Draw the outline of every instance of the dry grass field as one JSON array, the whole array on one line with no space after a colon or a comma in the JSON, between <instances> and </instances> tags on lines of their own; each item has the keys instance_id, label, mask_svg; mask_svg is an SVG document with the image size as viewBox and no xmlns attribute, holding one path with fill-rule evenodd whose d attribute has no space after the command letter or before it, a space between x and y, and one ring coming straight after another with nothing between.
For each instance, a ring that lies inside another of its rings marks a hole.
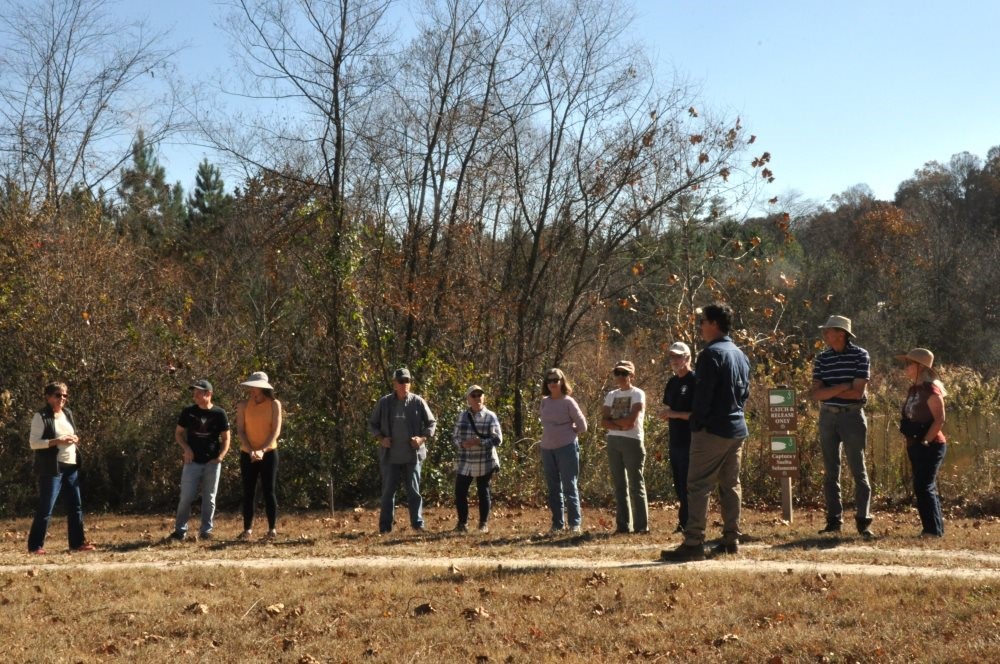
<instances>
[{"instance_id":1,"label":"dry grass field","mask_svg":"<svg viewBox=\"0 0 1000 664\"><path fill-rule=\"evenodd\" d=\"M651 535L614 535L611 511L585 510L585 534L548 535L546 510L499 508L487 535L453 533L454 517L450 508L428 508L425 535L401 527L390 536L376 536L377 512L365 509L327 514L298 514L281 517L277 541L237 542L239 516L220 515L212 541L166 544L173 520L166 516L89 515L88 535L99 547L93 554L66 553L64 524L54 521L45 558L25 553L26 519L0 522L0 619L5 627L0 656L3 662L191 661L220 662L541 662L553 661L828 662L990 662L1000 654L1000 520L951 519L945 539L922 540L915 513L876 514L877 541L866 544L846 531L842 539L816 536L823 514L799 511L793 524L783 524L773 513L745 511L744 529L750 537L738 555L683 565L657 563L659 551L676 545L675 512L665 506L654 507Z\"/></svg>"}]
</instances>

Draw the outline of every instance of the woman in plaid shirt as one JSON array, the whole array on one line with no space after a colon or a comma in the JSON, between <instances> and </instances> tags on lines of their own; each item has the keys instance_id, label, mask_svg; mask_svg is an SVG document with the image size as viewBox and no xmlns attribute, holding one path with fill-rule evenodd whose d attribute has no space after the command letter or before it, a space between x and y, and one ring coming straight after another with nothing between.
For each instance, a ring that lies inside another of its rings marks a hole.
<instances>
[{"instance_id":1,"label":"woman in plaid shirt","mask_svg":"<svg viewBox=\"0 0 1000 664\"><path fill-rule=\"evenodd\" d=\"M468 529L468 492L474 477L477 485L480 519L478 529L481 533L489 533L488 524L491 505L490 480L500 466L496 447L503 441L498 417L484 406L484 391L479 385L473 385L466 392L468 408L459 415L453 432L453 441L457 449L455 495L458 518L456 531L465 533Z\"/></svg>"}]
</instances>

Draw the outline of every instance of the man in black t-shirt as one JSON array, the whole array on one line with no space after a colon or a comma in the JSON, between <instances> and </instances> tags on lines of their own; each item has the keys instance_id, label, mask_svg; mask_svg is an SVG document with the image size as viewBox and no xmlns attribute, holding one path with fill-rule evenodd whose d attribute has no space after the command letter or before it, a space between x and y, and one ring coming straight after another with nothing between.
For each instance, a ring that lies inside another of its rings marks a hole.
<instances>
[{"instance_id":1,"label":"man in black t-shirt","mask_svg":"<svg viewBox=\"0 0 1000 664\"><path fill-rule=\"evenodd\" d=\"M175 430L175 440L183 451L183 468L181 482L181 494L176 516L176 526L169 539L184 541L191 513L191 506L200 488L202 501L200 539L211 539L215 508L215 498L219 481L222 460L228 452L230 444L230 427L226 411L212 403L213 389L208 380L199 380L192 384L194 404L181 411Z\"/></svg>"},{"instance_id":2,"label":"man in black t-shirt","mask_svg":"<svg viewBox=\"0 0 1000 664\"><path fill-rule=\"evenodd\" d=\"M669 458L674 481L674 487L680 504L678 514L679 524L675 532L683 532L687 522L688 512L687 480L691 434L689 419L692 408L695 384L695 374L691 367L691 351L687 344L675 341L668 350L669 363L674 374L667 382L662 401L664 408L661 412L661 418L668 422L669 432Z\"/></svg>"}]
</instances>

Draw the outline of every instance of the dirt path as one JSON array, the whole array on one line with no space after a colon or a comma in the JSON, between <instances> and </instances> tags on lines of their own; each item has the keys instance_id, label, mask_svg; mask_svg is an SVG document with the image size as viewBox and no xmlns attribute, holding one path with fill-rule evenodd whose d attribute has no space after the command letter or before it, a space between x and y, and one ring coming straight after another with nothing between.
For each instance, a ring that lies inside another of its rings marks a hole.
<instances>
[{"instance_id":1,"label":"dirt path","mask_svg":"<svg viewBox=\"0 0 1000 664\"><path fill-rule=\"evenodd\" d=\"M655 560L656 554L648 547L644 547L645 556L639 558L638 551L618 550L628 556L593 558L551 558L504 556L491 557L395 556L298 557L245 559L211 558L180 561L86 561L76 558L68 563L0 565L0 574L16 574L36 570L41 573L74 570L96 572L109 572L135 570L166 570L196 567L220 567L266 569L297 568L320 568L343 569L364 567L377 568L400 566L447 570L454 568L466 571L501 567L507 569L560 569L583 570L610 569L635 569L649 572L674 570L680 568L717 572L791 574L798 573L884 576L888 575L949 578L973 580L1000 580L1000 555L968 551L938 551L918 549L875 549L863 547L850 547L854 553L869 553L876 557L942 558L946 556L953 561L967 560L996 565L993 569L979 567L902 565L876 562L859 563L753 559L756 554L766 554L770 546L762 545L745 546L739 556L684 564L666 564ZM846 547L829 554L844 553Z\"/></svg>"}]
</instances>

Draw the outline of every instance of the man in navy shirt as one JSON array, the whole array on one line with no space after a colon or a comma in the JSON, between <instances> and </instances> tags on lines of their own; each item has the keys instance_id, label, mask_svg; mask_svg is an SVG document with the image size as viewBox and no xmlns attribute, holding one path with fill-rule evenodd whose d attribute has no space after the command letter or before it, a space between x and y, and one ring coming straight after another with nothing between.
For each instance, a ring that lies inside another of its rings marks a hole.
<instances>
[{"instance_id":1,"label":"man in navy shirt","mask_svg":"<svg viewBox=\"0 0 1000 664\"><path fill-rule=\"evenodd\" d=\"M841 445L854 480L855 492L856 526L862 537L867 540L875 539L870 527L872 520L870 509L871 489L866 470L864 454L867 434L867 422L863 407L866 400L866 388L870 378L870 359L867 351L852 343L851 319L834 315L821 327L823 338L829 348L815 358L809 397L820 404L819 433L824 465L824 493L826 508L826 525L821 534L840 533L843 521L843 507L840 488Z\"/></svg>"},{"instance_id":2,"label":"man in navy shirt","mask_svg":"<svg viewBox=\"0 0 1000 664\"><path fill-rule=\"evenodd\" d=\"M723 527L722 542L712 552L716 554L733 554L738 552L741 489L739 477L742 445L748 433L743 409L749 395L749 360L729 336L733 313L728 305L717 303L704 308L699 324L702 338L707 344L698 356L695 367L696 382L691 414L689 420L692 433L688 477L688 519L684 530L685 540L678 548L661 552L661 559L669 561L701 560L705 558L704 545L709 497L717 483L719 487Z\"/></svg>"}]
</instances>

